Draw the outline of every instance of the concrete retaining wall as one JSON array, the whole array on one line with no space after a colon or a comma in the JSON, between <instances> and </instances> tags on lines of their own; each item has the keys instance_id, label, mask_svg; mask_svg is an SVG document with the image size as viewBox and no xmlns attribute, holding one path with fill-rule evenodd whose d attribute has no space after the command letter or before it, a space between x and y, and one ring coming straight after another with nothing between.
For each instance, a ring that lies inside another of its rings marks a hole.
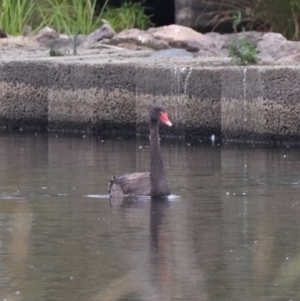
<instances>
[{"instance_id":1,"label":"concrete retaining wall","mask_svg":"<svg viewBox=\"0 0 300 301\"><path fill-rule=\"evenodd\" d=\"M206 136L213 134L229 139L268 140L272 139L295 140L300 139L300 67L223 67L203 67L195 60L170 61L146 58L115 60L91 58L85 59L48 58L34 60L0 61L0 127L38 127L56 130L92 130L97 132L113 130L148 133L148 110L152 103L165 104L175 126L169 129L161 128L163 133L185 136L189 135Z\"/></svg>"}]
</instances>

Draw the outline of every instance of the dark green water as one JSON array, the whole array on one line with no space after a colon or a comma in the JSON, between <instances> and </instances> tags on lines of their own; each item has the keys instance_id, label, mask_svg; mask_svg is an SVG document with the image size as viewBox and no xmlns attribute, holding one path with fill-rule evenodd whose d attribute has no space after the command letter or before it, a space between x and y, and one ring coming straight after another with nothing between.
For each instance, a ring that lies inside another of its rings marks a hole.
<instances>
[{"instance_id":1,"label":"dark green water","mask_svg":"<svg viewBox=\"0 0 300 301\"><path fill-rule=\"evenodd\" d=\"M300 150L289 148L273 148L206 145L162 140L163 158L173 194L181 197L164 202L152 202L146 199L129 203L115 202L111 205L106 197L107 183L111 175L124 172L148 170L149 152L147 140L89 138L26 134L14 135L1 133L0 138L0 300L52 301L170 300L252 301L257 300L300 300Z\"/></svg>"}]
</instances>

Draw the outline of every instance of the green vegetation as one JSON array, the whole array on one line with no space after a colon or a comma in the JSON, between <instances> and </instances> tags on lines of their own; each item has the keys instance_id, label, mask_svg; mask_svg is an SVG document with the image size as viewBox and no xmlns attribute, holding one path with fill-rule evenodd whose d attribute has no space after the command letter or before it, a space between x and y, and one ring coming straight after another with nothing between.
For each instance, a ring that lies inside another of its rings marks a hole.
<instances>
[{"instance_id":1,"label":"green vegetation","mask_svg":"<svg viewBox=\"0 0 300 301\"><path fill-rule=\"evenodd\" d=\"M21 33L25 26L29 24L34 11L35 5L35 0L0 0L0 28L9 34L16 35Z\"/></svg>"},{"instance_id":2,"label":"green vegetation","mask_svg":"<svg viewBox=\"0 0 300 301\"><path fill-rule=\"evenodd\" d=\"M245 35L241 36L237 41L232 42L229 46L229 56L232 57L233 64L244 66L246 65L255 64L258 62L257 51L254 45L249 41Z\"/></svg>"},{"instance_id":3,"label":"green vegetation","mask_svg":"<svg viewBox=\"0 0 300 301\"><path fill-rule=\"evenodd\" d=\"M237 32L237 28L239 24L240 24L242 19L242 15L240 11L238 11L233 17L233 22L232 26L235 33Z\"/></svg>"},{"instance_id":4,"label":"green vegetation","mask_svg":"<svg viewBox=\"0 0 300 301\"><path fill-rule=\"evenodd\" d=\"M71 52L67 49L66 49L63 51L61 51L57 49L56 48L55 42L52 42L50 45L49 52L49 56L55 57L59 56L63 56L71 54L70 53ZM78 36L77 34L73 36L75 37L69 37L70 40L72 44L73 53L72 53L73 55L77 55L78 54L77 49Z\"/></svg>"},{"instance_id":5,"label":"green vegetation","mask_svg":"<svg viewBox=\"0 0 300 301\"><path fill-rule=\"evenodd\" d=\"M215 5L215 7L220 7L217 11L209 11L206 15L216 27L225 22L231 21L234 23L237 11L241 11L240 24L247 24L246 30L256 29L264 31L269 31L278 32L284 35L287 39L298 40L300 39L300 0L222 0L221 7L220 6L220 1L212 0L207 0L207 5Z\"/></svg>"},{"instance_id":6,"label":"green vegetation","mask_svg":"<svg viewBox=\"0 0 300 301\"><path fill-rule=\"evenodd\" d=\"M110 7L112 6L107 6L103 14L103 19L107 20L108 23L113 27L116 32L118 32L124 29L135 28L146 29L153 25L151 21L149 16L145 14L145 8L142 2L138 3L134 3L126 1L118 8Z\"/></svg>"},{"instance_id":7,"label":"green vegetation","mask_svg":"<svg viewBox=\"0 0 300 301\"><path fill-rule=\"evenodd\" d=\"M246 36L244 31L243 30L243 35L239 38L234 41L233 40L229 46L229 57L232 57L232 60L234 64L239 65L246 66L244 65L256 64L258 61L258 53L255 46L253 44ZM236 33L237 30L237 26L240 24L241 20L241 13L237 12L233 19L233 28Z\"/></svg>"},{"instance_id":8,"label":"green vegetation","mask_svg":"<svg viewBox=\"0 0 300 301\"><path fill-rule=\"evenodd\" d=\"M43 27L48 26L53 28L59 33L64 33L70 35L74 35L79 33L84 34L88 34L99 27L105 22L109 23L116 31L128 28L136 27L141 29L145 29L152 25L149 17L145 13L145 9L143 2L137 3L126 1L118 8L114 8L108 5L109 0L106 0L100 11L96 5L96 0L0 0L0 28L6 32L13 35L22 34L23 29L28 25L32 27L35 32Z\"/></svg>"},{"instance_id":9,"label":"green vegetation","mask_svg":"<svg viewBox=\"0 0 300 301\"><path fill-rule=\"evenodd\" d=\"M300 40L300 0L260 0L254 15L256 18L262 21L264 26L275 32L279 32L289 39L296 40Z\"/></svg>"},{"instance_id":10,"label":"green vegetation","mask_svg":"<svg viewBox=\"0 0 300 301\"><path fill-rule=\"evenodd\" d=\"M50 46L49 52L49 56L54 57L64 56L66 53L64 51L60 51L55 48L55 44L53 42Z\"/></svg>"},{"instance_id":11,"label":"green vegetation","mask_svg":"<svg viewBox=\"0 0 300 301\"><path fill-rule=\"evenodd\" d=\"M71 35L78 34L76 33L88 34L102 25L102 15L105 8L109 0L106 1L99 14L96 17L96 0L46 0L37 6L38 14L38 19L40 19L40 23L43 26L48 26L54 29L59 33L65 33Z\"/></svg>"}]
</instances>

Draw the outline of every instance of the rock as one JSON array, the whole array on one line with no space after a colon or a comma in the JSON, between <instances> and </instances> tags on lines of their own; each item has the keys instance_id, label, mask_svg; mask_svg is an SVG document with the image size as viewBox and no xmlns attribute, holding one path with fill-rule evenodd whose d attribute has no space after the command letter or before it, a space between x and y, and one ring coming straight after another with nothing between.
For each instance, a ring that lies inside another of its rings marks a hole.
<instances>
[{"instance_id":1,"label":"rock","mask_svg":"<svg viewBox=\"0 0 300 301\"><path fill-rule=\"evenodd\" d=\"M84 42L86 38L86 36L81 34L74 36L69 36L64 34L60 35L54 30L48 27L46 27L41 30L40 30L35 38L41 45L48 47L52 46L56 48L57 49L69 48L73 49L73 48L78 46Z\"/></svg>"},{"instance_id":2,"label":"rock","mask_svg":"<svg viewBox=\"0 0 300 301\"><path fill-rule=\"evenodd\" d=\"M222 49L228 49L228 48L232 43L237 42L237 44L239 40L244 37L256 47L257 47L258 41L262 38L263 34L262 32L258 32L251 31L247 32L243 32L230 34L225 34L224 36L225 40L222 46Z\"/></svg>"},{"instance_id":3,"label":"rock","mask_svg":"<svg viewBox=\"0 0 300 301\"><path fill-rule=\"evenodd\" d=\"M48 45L54 40L59 38L59 34L53 29L49 27L45 27L39 31L35 38L38 42L44 45Z\"/></svg>"},{"instance_id":4,"label":"rock","mask_svg":"<svg viewBox=\"0 0 300 301\"><path fill-rule=\"evenodd\" d=\"M9 36L5 39L0 39L0 45L12 49L16 48L19 49L27 49L31 51L33 49L38 49L40 48L40 44L35 39L31 37L19 36Z\"/></svg>"},{"instance_id":5,"label":"rock","mask_svg":"<svg viewBox=\"0 0 300 301\"><path fill-rule=\"evenodd\" d=\"M103 26L89 34L86 38L82 46L86 48L93 48L95 44L104 39L109 39L113 38L116 34L114 30L110 25L106 24L103 25Z\"/></svg>"},{"instance_id":6,"label":"rock","mask_svg":"<svg viewBox=\"0 0 300 301\"><path fill-rule=\"evenodd\" d=\"M150 56L153 57L158 57L156 58L163 57L191 57L195 56L193 54L189 52L184 49L170 48L171 49L160 50L152 52Z\"/></svg>"},{"instance_id":7,"label":"rock","mask_svg":"<svg viewBox=\"0 0 300 301\"><path fill-rule=\"evenodd\" d=\"M214 40L214 44L216 45L216 48L220 50L227 39L227 36L216 32L208 32L210 33L206 33L205 36L209 37Z\"/></svg>"},{"instance_id":8,"label":"rock","mask_svg":"<svg viewBox=\"0 0 300 301\"><path fill-rule=\"evenodd\" d=\"M85 41L86 37L85 35L79 34L75 36L61 35L58 36L60 37L54 40L53 40L52 44L55 48L59 49L68 48L72 48L77 47L83 43Z\"/></svg>"},{"instance_id":9,"label":"rock","mask_svg":"<svg viewBox=\"0 0 300 301\"><path fill-rule=\"evenodd\" d=\"M1 29L0 30L0 38L7 38L7 34Z\"/></svg>"},{"instance_id":10,"label":"rock","mask_svg":"<svg viewBox=\"0 0 300 301\"><path fill-rule=\"evenodd\" d=\"M277 60L277 62L292 63L300 63L300 52L298 52L298 53L284 57L281 58Z\"/></svg>"},{"instance_id":11,"label":"rock","mask_svg":"<svg viewBox=\"0 0 300 301\"><path fill-rule=\"evenodd\" d=\"M272 62L276 61L274 59L268 52L263 51L258 54L258 59L262 62Z\"/></svg>"},{"instance_id":12,"label":"rock","mask_svg":"<svg viewBox=\"0 0 300 301\"><path fill-rule=\"evenodd\" d=\"M151 34L155 39L162 40L168 43L171 47L178 48L183 48L192 51L196 51L205 47L216 47L216 44L213 38L210 37L197 32L190 28L184 26L176 25L170 25L168 26L164 26L156 28L150 28L147 32Z\"/></svg>"},{"instance_id":13,"label":"rock","mask_svg":"<svg viewBox=\"0 0 300 301\"><path fill-rule=\"evenodd\" d=\"M204 47L201 49L199 49L198 53L197 51L197 56L206 57L227 57L228 55L227 51L222 51L212 47Z\"/></svg>"},{"instance_id":14,"label":"rock","mask_svg":"<svg viewBox=\"0 0 300 301\"><path fill-rule=\"evenodd\" d=\"M287 41L287 40L282 34L278 33L270 32L266 32L268 33L263 33L263 34L260 39L263 41L267 41L273 43L271 44L277 43L281 43Z\"/></svg>"},{"instance_id":15,"label":"rock","mask_svg":"<svg viewBox=\"0 0 300 301\"><path fill-rule=\"evenodd\" d=\"M109 44L113 45L132 44L139 46L156 50L168 49L169 48L169 44L167 42L155 39L151 34L145 31L138 29L127 29L122 31L114 37L109 41Z\"/></svg>"},{"instance_id":16,"label":"rock","mask_svg":"<svg viewBox=\"0 0 300 301\"><path fill-rule=\"evenodd\" d=\"M32 35L32 31L33 31L31 26L25 26L23 29L22 35L25 36L31 36Z\"/></svg>"},{"instance_id":17,"label":"rock","mask_svg":"<svg viewBox=\"0 0 300 301\"><path fill-rule=\"evenodd\" d=\"M275 60L281 59L281 58L296 54L296 53L300 52L300 42L286 40L281 34L277 33L265 33L258 42L257 45L257 51L267 53Z\"/></svg>"}]
</instances>

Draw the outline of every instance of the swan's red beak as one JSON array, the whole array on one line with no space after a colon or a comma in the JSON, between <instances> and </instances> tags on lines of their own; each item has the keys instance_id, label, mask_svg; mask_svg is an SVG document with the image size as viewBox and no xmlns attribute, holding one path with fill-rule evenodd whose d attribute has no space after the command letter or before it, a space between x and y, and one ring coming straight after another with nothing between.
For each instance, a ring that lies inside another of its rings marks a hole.
<instances>
[{"instance_id":1,"label":"swan's red beak","mask_svg":"<svg viewBox=\"0 0 300 301\"><path fill-rule=\"evenodd\" d=\"M160 112L160 121L165 124L169 126L172 126L172 124L169 119L167 113L163 112Z\"/></svg>"}]
</instances>

